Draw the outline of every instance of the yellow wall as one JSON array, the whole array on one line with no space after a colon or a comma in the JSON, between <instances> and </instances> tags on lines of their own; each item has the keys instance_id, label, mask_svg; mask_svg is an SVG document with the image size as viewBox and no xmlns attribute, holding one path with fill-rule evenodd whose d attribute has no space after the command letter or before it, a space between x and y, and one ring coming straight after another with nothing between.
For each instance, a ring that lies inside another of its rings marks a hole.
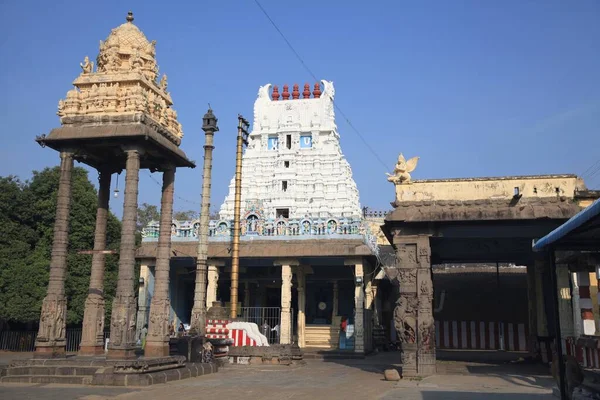
<instances>
[{"instance_id":1,"label":"yellow wall","mask_svg":"<svg viewBox=\"0 0 600 400\"><path fill-rule=\"evenodd\" d=\"M491 199L512 199L514 194L514 188L518 187L521 195L526 198L557 197L556 187L559 191L559 195L573 198L576 189L585 189L583 181L574 175L549 175L547 176L510 177L486 178L473 178L438 180L416 180L409 184L402 184L396 185L396 193L398 201L449 200L460 201Z\"/></svg>"}]
</instances>

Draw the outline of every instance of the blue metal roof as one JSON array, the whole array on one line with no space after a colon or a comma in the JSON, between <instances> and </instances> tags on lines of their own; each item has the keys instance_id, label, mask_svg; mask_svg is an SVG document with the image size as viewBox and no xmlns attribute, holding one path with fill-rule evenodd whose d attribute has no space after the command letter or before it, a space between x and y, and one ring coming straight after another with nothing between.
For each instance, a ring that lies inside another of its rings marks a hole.
<instances>
[{"instance_id":1,"label":"blue metal roof","mask_svg":"<svg viewBox=\"0 0 600 400\"><path fill-rule=\"evenodd\" d=\"M600 222L600 199L597 199L595 202L571 218L566 222L542 238L534 242L533 247L533 251L542 251L548 246L560 244L570 235L589 222L598 224ZM597 247L600 247L600 238L597 237L597 231L592 230L590 235L593 235L593 239L599 239L596 243ZM592 221L597 218L599 221Z\"/></svg>"}]
</instances>

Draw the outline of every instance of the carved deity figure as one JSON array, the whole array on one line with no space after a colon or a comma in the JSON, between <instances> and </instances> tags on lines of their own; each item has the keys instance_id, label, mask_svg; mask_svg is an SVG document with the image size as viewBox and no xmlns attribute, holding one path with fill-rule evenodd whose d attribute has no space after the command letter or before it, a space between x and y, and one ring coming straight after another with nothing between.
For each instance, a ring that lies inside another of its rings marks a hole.
<instances>
[{"instance_id":1,"label":"carved deity figure","mask_svg":"<svg viewBox=\"0 0 600 400\"><path fill-rule=\"evenodd\" d=\"M167 80L167 75L165 74L164 73L160 81L159 85L162 90L166 92L167 90L167 85L168 87Z\"/></svg>"},{"instance_id":2,"label":"carved deity figure","mask_svg":"<svg viewBox=\"0 0 600 400\"><path fill-rule=\"evenodd\" d=\"M400 296L396 303L397 304L394 310L394 325L400 343L416 343L416 321L415 314L416 310L409 303L408 298Z\"/></svg>"},{"instance_id":3,"label":"carved deity figure","mask_svg":"<svg viewBox=\"0 0 600 400\"><path fill-rule=\"evenodd\" d=\"M387 180L395 184L407 184L411 182L411 177L410 173L416 168L419 157L413 157L407 161L401 152L398 158L397 162L395 166L393 174L385 173L388 177Z\"/></svg>"},{"instance_id":4,"label":"carved deity figure","mask_svg":"<svg viewBox=\"0 0 600 400\"><path fill-rule=\"evenodd\" d=\"M422 350L429 350L433 349L433 332L435 324L433 317L429 316L424 319L419 325L419 334L420 342L419 344Z\"/></svg>"},{"instance_id":5,"label":"carved deity figure","mask_svg":"<svg viewBox=\"0 0 600 400\"><path fill-rule=\"evenodd\" d=\"M129 62L131 70L135 71L139 69L143 66L143 61L140 55L138 50L136 50L134 54L130 57Z\"/></svg>"},{"instance_id":6,"label":"carved deity figure","mask_svg":"<svg viewBox=\"0 0 600 400\"><path fill-rule=\"evenodd\" d=\"M83 74L88 74L92 72L93 68L93 62L90 61L88 56L85 56L83 63L80 63L80 67L82 68Z\"/></svg>"}]
</instances>

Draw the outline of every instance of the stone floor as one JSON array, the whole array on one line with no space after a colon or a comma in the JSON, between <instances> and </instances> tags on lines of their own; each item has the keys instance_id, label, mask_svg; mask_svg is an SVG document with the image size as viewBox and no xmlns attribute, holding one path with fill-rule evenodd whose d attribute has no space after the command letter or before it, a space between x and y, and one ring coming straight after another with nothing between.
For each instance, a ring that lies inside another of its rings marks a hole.
<instances>
[{"instance_id":1,"label":"stone floor","mask_svg":"<svg viewBox=\"0 0 600 400\"><path fill-rule=\"evenodd\" d=\"M420 380L404 380L400 382L387 382L382 380L382 371L398 359L397 354L384 353L361 360L335 360L329 361L309 360L304 365L284 366L234 366L223 369L217 374L139 389L121 388L104 388L79 386L0 384L0 399L13 399L69 400L74 399L97 400L102 399L143 400L172 398L177 400L207 398L225 398L229 400L254 399L274 400L287 399L391 399L424 400L480 399L491 400L539 400L552 399L552 380L544 366L508 363L504 361L471 362L460 360L438 361L438 375Z\"/></svg>"}]
</instances>

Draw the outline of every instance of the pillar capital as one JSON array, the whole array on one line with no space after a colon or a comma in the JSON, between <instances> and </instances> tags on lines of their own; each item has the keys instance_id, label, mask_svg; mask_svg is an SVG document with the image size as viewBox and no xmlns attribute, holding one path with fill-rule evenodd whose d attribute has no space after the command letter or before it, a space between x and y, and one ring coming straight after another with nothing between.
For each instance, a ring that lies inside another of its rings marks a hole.
<instances>
[{"instance_id":1,"label":"pillar capital","mask_svg":"<svg viewBox=\"0 0 600 400\"><path fill-rule=\"evenodd\" d=\"M299 266L300 264L299 260L294 258L281 258L283 259L278 259L274 260L273 265L276 266Z\"/></svg>"}]
</instances>

